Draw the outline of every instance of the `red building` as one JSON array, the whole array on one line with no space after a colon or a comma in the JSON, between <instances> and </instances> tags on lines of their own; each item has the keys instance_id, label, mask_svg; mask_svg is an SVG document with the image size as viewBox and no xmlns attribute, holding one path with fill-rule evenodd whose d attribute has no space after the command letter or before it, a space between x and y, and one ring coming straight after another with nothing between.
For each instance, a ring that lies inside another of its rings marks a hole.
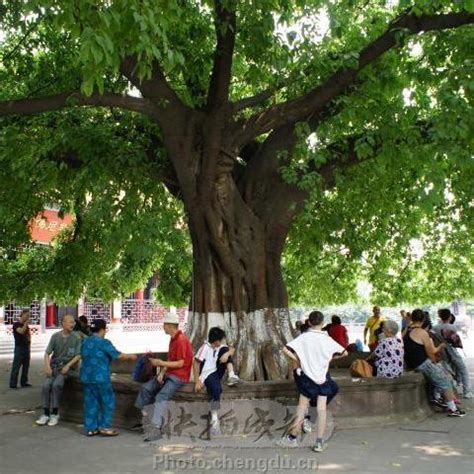
<instances>
[{"instance_id":1,"label":"red building","mask_svg":"<svg viewBox=\"0 0 474 474\"><path fill-rule=\"evenodd\" d=\"M82 297L76 306L60 306L51 301L45 299L33 301L29 307L31 314L31 326L33 333L43 333L48 329L57 329L62 315L69 314L75 316L84 315L90 320L97 318L102 318L125 330L156 330L162 323L164 316L171 309L163 307L151 298L151 290L157 283L155 278L151 278L145 289L139 289L127 299L110 302L94 301ZM30 231L31 237L38 245L50 245L59 233L74 223L74 216L67 214L61 217L58 209L50 207L30 221ZM12 303L0 308L0 330L5 329L10 333L13 322L17 320L23 308ZM187 314L187 308L176 309L171 308L179 314L181 323L184 324Z\"/></svg>"}]
</instances>

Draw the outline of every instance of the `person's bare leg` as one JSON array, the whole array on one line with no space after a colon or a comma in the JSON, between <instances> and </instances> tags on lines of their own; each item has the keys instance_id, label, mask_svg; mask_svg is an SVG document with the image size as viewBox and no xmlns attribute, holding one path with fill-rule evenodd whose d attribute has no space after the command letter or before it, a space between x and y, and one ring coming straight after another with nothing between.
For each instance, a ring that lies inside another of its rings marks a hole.
<instances>
[{"instance_id":1,"label":"person's bare leg","mask_svg":"<svg viewBox=\"0 0 474 474\"><path fill-rule=\"evenodd\" d=\"M446 401L454 401L456 397L455 396L453 391L451 390L447 390L443 392L443 395Z\"/></svg>"},{"instance_id":2,"label":"person's bare leg","mask_svg":"<svg viewBox=\"0 0 474 474\"><path fill-rule=\"evenodd\" d=\"M317 439L323 440L324 433L326 429L327 417L327 396L318 396L317 403L317 412L318 416L317 419Z\"/></svg>"},{"instance_id":3,"label":"person's bare leg","mask_svg":"<svg viewBox=\"0 0 474 474\"><path fill-rule=\"evenodd\" d=\"M298 436L301 432L302 424L308 410L310 399L302 395L300 395L299 399L299 403L296 412L296 417L294 422L290 430L290 435L294 436Z\"/></svg>"},{"instance_id":4,"label":"person's bare leg","mask_svg":"<svg viewBox=\"0 0 474 474\"><path fill-rule=\"evenodd\" d=\"M451 412L456 412L458 409L454 401L456 398L454 394L453 390L449 389L450 390L445 390L443 393L448 409Z\"/></svg>"}]
</instances>

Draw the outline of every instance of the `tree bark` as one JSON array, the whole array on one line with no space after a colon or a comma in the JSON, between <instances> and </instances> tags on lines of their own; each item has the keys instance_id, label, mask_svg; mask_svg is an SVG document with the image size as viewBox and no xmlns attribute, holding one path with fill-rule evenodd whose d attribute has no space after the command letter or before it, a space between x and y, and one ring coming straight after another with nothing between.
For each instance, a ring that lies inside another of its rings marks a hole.
<instances>
[{"instance_id":1,"label":"tree bark","mask_svg":"<svg viewBox=\"0 0 474 474\"><path fill-rule=\"evenodd\" d=\"M287 362L282 353L282 348L293 336L289 318L287 294L282 275L280 262L283 245L289 229L289 225L278 225L276 217L269 220L257 214L245 200L235 182L232 173L235 164L231 158L220 155L218 161L218 171L208 193L189 193L191 201L184 199L193 247L193 292L188 329L193 344L196 348L207 339L209 329L214 326L220 326L226 331L229 343L235 345L237 350L235 360L240 376L246 380L280 379L286 377L288 372Z\"/></svg>"}]
</instances>

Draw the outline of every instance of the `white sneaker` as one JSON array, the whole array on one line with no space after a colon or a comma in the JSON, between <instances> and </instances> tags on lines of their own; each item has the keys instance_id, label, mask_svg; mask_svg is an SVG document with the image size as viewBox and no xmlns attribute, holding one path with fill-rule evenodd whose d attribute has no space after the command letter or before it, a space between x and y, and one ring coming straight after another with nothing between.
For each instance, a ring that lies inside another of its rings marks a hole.
<instances>
[{"instance_id":1,"label":"white sneaker","mask_svg":"<svg viewBox=\"0 0 474 474\"><path fill-rule=\"evenodd\" d=\"M466 393L463 396L464 399L472 399L474 396L472 392L470 391Z\"/></svg>"},{"instance_id":2,"label":"white sneaker","mask_svg":"<svg viewBox=\"0 0 474 474\"><path fill-rule=\"evenodd\" d=\"M319 453L324 451L326 447L326 445L324 442L318 441L317 441L313 447L313 451Z\"/></svg>"},{"instance_id":3,"label":"white sneaker","mask_svg":"<svg viewBox=\"0 0 474 474\"><path fill-rule=\"evenodd\" d=\"M34 422L38 425L40 426L44 426L49 423L50 417L44 414Z\"/></svg>"},{"instance_id":4,"label":"white sneaker","mask_svg":"<svg viewBox=\"0 0 474 474\"><path fill-rule=\"evenodd\" d=\"M308 434L312 432L312 425L309 419L305 418L303 421L303 427L302 425L303 432Z\"/></svg>"},{"instance_id":5,"label":"white sneaker","mask_svg":"<svg viewBox=\"0 0 474 474\"><path fill-rule=\"evenodd\" d=\"M56 426L58 424L59 420L59 415L55 415L53 413L50 417L48 424L48 426Z\"/></svg>"},{"instance_id":6,"label":"white sneaker","mask_svg":"<svg viewBox=\"0 0 474 474\"><path fill-rule=\"evenodd\" d=\"M213 436L220 436L222 435L220 427L220 424L219 420L215 420L211 422L210 431L210 435Z\"/></svg>"},{"instance_id":7,"label":"white sneaker","mask_svg":"<svg viewBox=\"0 0 474 474\"><path fill-rule=\"evenodd\" d=\"M234 376L229 376L227 383L228 386L233 386L238 384L242 382L242 380L236 375L232 375Z\"/></svg>"}]
</instances>

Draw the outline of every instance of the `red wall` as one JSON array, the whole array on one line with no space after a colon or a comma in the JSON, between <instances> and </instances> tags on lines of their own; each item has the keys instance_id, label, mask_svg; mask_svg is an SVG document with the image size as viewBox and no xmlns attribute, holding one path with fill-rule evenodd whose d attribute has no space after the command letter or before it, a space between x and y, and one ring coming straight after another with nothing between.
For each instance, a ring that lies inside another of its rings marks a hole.
<instances>
[{"instance_id":1,"label":"red wall","mask_svg":"<svg viewBox=\"0 0 474 474\"><path fill-rule=\"evenodd\" d=\"M73 222L73 216L68 214L65 215L63 219L58 217L58 211L45 209L42 213L37 216L31 221L30 226L31 236L34 241L47 244L51 242L58 233Z\"/></svg>"}]
</instances>

